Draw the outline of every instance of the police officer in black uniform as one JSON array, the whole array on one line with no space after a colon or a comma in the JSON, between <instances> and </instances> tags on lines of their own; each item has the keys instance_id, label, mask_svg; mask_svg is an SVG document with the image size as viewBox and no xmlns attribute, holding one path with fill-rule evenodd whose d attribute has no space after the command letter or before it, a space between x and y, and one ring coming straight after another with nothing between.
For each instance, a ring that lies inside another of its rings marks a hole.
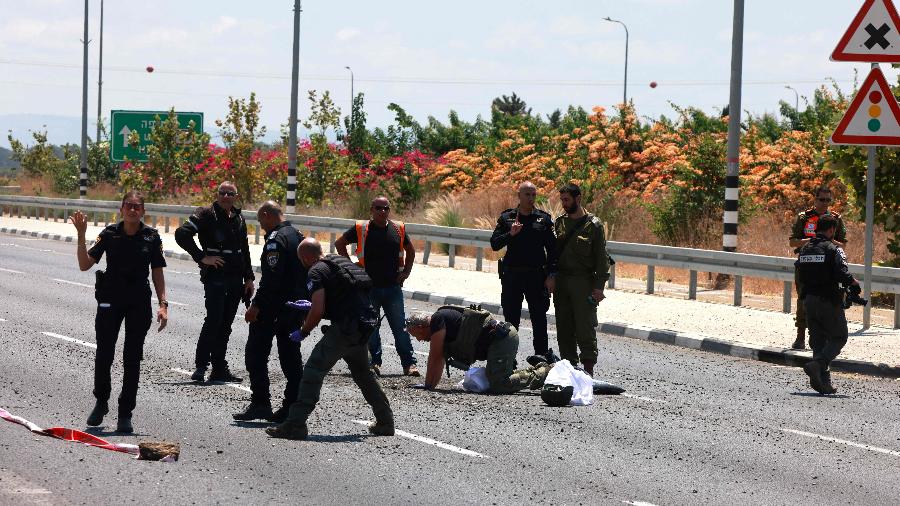
<instances>
[{"instance_id":1,"label":"police officer in black uniform","mask_svg":"<svg viewBox=\"0 0 900 506\"><path fill-rule=\"evenodd\" d=\"M131 191L124 196L120 211L123 221L107 226L100 234L89 251L85 242L87 217L79 211L69 217L78 234L77 255L80 270L86 271L99 262L105 253L107 262L105 273L98 272L95 296L98 302L95 324L97 349L95 358L94 387L95 405L87 420L88 426L99 426L108 412L108 402L111 392L111 368L115 354L115 347L121 325L125 324L123 363L123 386L118 402L117 432L133 433L132 412L135 407L145 337L152 323L151 292L147 276L152 277L159 304L157 319L160 331L166 326L168 318L165 284L163 269L166 265L162 252L162 242L157 230L143 224L144 202L142 193Z\"/></svg>"},{"instance_id":2,"label":"police officer in black uniform","mask_svg":"<svg viewBox=\"0 0 900 506\"><path fill-rule=\"evenodd\" d=\"M506 247L506 253L499 263L502 288L501 303L505 320L519 329L523 296L527 303L533 328L533 344L535 355L548 355L547 313L550 305L550 295L545 285L548 267L555 264L556 251L552 217L548 213L535 208L536 186L529 182L523 182L518 189L519 206L502 212L490 241L494 252Z\"/></svg>"},{"instance_id":3,"label":"police officer in black uniform","mask_svg":"<svg viewBox=\"0 0 900 506\"><path fill-rule=\"evenodd\" d=\"M304 236L288 222L284 221L281 208L274 201L267 201L257 211L258 222L267 234L261 258L261 281L254 300L245 314L245 320L251 324L245 352L245 364L250 377L251 401L244 411L232 415L235 420L267 419L276 422L284 422L290 406L297 398L303 366L299 343L289 339L290 333L300 325L302 315L296 309L286 306L286 302L307 298L306 287L306 271L297 257L297 249ZM267 366L272 345L273 336L275 336L281 368L287 380L282 406L274 414L271 409L268 370Z\"/></svg>"},{"instance_id":4,"label":"police officer in black uniform","mask_svg":"<svg viewBox=\"0 0 900 506\"><path fill-rule=\"evenodd\" d=\"M843 302L843 291L840 286L860 285L849 272L844 251L833 242L839 219L831 215L822 215L816 223L816 237L801 247L796 265L800 281L801 291L800 296L806 309L806 320L810 335L809 342L813 352L813 359L804 365L804 370L809 377L812 388L822 394L834 394L836 390L831 383L829 365L838 355L848 340L848 331Z\"/></svg>"},{"instance_id":5,"label":"police officer in black uniform","mask_svg":"<svg viewBox=\"0 0 900 506\"><path fill-rule=\"evenodd\" d=\"M195 370L192 376L193 381L203 382L207 366L213 362L209 381L239 382L243 380L231 373L226 358L227 346L232 330L232 325L240 300L252 298L254 275L250 259L246 224L240 209L233 207L238 194L233 182L225 181L219 185L217 200L207 207L201 207L180 227L175 232L175 240L200 266L205 298L206 315L198 340L195 357ZM194 235L198 235L202 249L198 248L194 240Z\"/></svg>"}]
</instances>

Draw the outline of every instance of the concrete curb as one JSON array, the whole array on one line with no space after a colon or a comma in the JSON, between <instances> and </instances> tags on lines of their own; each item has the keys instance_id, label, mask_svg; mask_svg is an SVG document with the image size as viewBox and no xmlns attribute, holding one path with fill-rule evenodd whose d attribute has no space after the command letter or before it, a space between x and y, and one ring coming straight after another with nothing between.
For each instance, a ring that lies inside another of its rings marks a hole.
<instances>
[{"instance_id":1,"label":"concrete curb","mask_svg":"<svg viewBox=\"0 0 900 506\"><path fill-rule=\"evenodd\" d=\"M600 322L597 330L609 334L658 343L678 346L746 359L793 367L801 367L812 357L809 351L799 351L734 342L706 336L665 329L658 329L620 322ZM833 370L873 376L900 378L900 366L850 359L835 359L831 365ZM406 299L442 305L446 304L465 305L476 304L495 314L502 314L502 307L497 303L474 301L456 296L404 289L403 294ZM67 242L75 242L77 237L0 227L0 233L25 236ZM171 250L164 250L164 257L185 260L193 260L187 253L178 253ZM528 310L523 307L522 314L523 319L531 317ZM547 314L548 323L555 323L555 315ZM260 268L256 266L253 271L260 272Z\"/></svg>"}]
</instances>

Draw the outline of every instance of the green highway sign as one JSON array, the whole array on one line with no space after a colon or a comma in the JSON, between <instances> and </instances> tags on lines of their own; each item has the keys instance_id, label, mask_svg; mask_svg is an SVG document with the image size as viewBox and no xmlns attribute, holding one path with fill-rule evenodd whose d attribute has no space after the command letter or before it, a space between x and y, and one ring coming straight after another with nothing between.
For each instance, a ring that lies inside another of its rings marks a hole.
<instances>
[{"instance_id":1,"label":"green highway sign","mask_svg":"<svg viewBox=\"0 0 900 506\"><path fill-rule=\"evenodd\" d=\"M147 111L111 110L110 154L111 160L115 162L122 162L126 160L143 162L147 160L146 147L151 144L150 137L151 131L158 121L166 120L169 111ZM198 133L203 133L203 113L197 112L175 112L181 129L187 131L190 127L190 122L194 121L193 130ZM139 136L139 141L137 145L128 145L133 132L137 132Z\"/></svg>"}]
</instances>

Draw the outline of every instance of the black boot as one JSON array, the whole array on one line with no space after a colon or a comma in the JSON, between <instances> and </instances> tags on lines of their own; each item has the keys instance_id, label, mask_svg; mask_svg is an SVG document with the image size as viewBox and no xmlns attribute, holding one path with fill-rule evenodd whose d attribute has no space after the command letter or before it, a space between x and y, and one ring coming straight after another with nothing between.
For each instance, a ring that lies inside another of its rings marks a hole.
<instances>
[{"instance_id":1,"label":"black boot","mask_svg":"<svg viewBox=\"0 0 900 506\"><path fill-rule=\"evenodd\" d=\"M108 401L101 401L97 400L95 405L88 418L86 422L88 426L99 426L103 421L104 416L108 413Z\"/></svg>"},{"instance_id":2,"label":"black boot","mask_svg":"<svg viewBox=\"0 0 900 506\"><path fill-rule=\"evenodd\" d=\"M818 360L810 360L802 367L810 379L810 386L816 391L821 394L829 393L823 381L823 366Z\"/></svg>"},{"instance_id":3,"label":"black boot","mask_svg":"<svg viewBox=\"0 0 900 506\"><path fill-rule=\"evenodd\" d=\"M272 413L272 415L267 419L272 422L281 424L287 419L289 412L290 406L284 403L280 408Z\"/></svg>"},{"instance_id":4,"label":"black boot","mask_svg":"<svg viewBox=\"0 0 900 506\"><path fill-rule=\"evenodd\" d=\"M376 421L369 425L368 429L371 434L378 436L394 436L395 432L394 422L392 413L378 417L376 415Z\"/></svg>"},{"instance_id":5,"label":"black boot","mask_svg":"<svg viewBox=\"0 0 900 506\"><path fill-rule=\"evenodd\" d=\"M305 423L284 422L275 427L270 427L266 429L266 433L273 438L278 438L294 440L305 440L308 436L308 429Z\"/></svg>"},{"instance_id":6,"label":"black boot","mask_svg":"<svg viewBox=\"0 0 900 506\"><path fill-rule=\"evenodd\" d=\"M831 376L829 368L825 366L822 371L822 379L823 389L825 394L834 394L838 391L832 385L831 380Z\"/></svg>"},{"instance_id":7,"label":"black boot","mask_svg":"<svg viewBox=\"0 0 900 506\"><path fill-rule=\"evenodd\" d=\"M211 382L215 381L224 382L235 383L239 383L243 381L243 379L232 374L230 370L227 365L218 368L214 367L210 375L209 380Z\"/></svg>"},{"instance_id":8,"label":"black boot","mask_svg":"<svg viewBox=\"0 0 900 506\"><path fill-rule=\"evenodd\" d=\"M118 415L117 426L116 431L122 433L133 433L132 418L131 413L125 414L121 413Z\"/></svg>"},{"instance_id":9,"label":"black boot","mask_svg":"<svg viewBox=\"0 0 900 506\"><path fill-rule=\"evenodd\" d=\"M191 376L191 380L197 382L201 382L201 383L205 381L205 374L206 370L205 367L197 367Z\"/></svg>"},{"instance_id":10,"label":"black boot","mask_svg":"<svg viewBox=\"0 0 900 506\"><path fill-rule=\"evenodd\" d=\"M232 415L234 420L243 421L248 421L258 419L262 419L266 420L270 419L273 415L270 404L262 404L251 402L243 411Z\"/></svg>"}]
</instances>

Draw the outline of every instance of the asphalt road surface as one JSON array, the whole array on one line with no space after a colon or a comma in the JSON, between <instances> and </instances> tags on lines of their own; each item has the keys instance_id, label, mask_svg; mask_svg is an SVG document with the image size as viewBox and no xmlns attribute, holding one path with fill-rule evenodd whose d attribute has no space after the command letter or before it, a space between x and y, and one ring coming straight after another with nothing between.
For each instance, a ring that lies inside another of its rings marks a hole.
<instances>
[{"instance_id":1,"label":"asphalt road surface","mask_svg":"<svg viewBox=\"0 0 900 506\"><path fill-rule=\"evenodd\" d=\"M115 442L166 440L181 444L181 459L175 463L136 461L127 455L34 435L23 427L0 420L0 504L211 503L295 504L299 503L434 504L484 503L619 504L763 503L770 504L896 504L900 495L900 381L835 374L839 396L821 397L811 392L801 370L602 334L598 377L627 388L627 395L600 397L589 407L549 408L532 392L509 396L472 395L456 390L459 371L437 391L427 392L405 388L418 380L403 377L394 349L386 348L383 384L394 411L398 432L396 437L370 437L361 422L373 416L342 364L326 379L321 402L310 420L309 441L272 440L265 435L263 423L235 423L230 416L248 401L247 385L193 384L188 377L203 316L202 289L193 263L168 259L166 277L170 306L170 326L159 334L152 328L146 342L133 436L114 434L115 400L121 385L121 343L113 371L113 398L105 426L91 432ZM92 292L93 272L78 272L73 244L0 235L0 406L41 426L83 428L91 405L95 303ZM247 332L240 313L236 320L228 357L233 371L244 376L243 353ZM274 404L279 402L283 383L274 351L270 366ZM523 322L521 360L530 353L530 323ZM302 346L306 355L320 335L317 331ZM407 301L407 309L435 309L428 304ZM421 365L427 348L415 342Z\"/></svg>"}]
</instances>

